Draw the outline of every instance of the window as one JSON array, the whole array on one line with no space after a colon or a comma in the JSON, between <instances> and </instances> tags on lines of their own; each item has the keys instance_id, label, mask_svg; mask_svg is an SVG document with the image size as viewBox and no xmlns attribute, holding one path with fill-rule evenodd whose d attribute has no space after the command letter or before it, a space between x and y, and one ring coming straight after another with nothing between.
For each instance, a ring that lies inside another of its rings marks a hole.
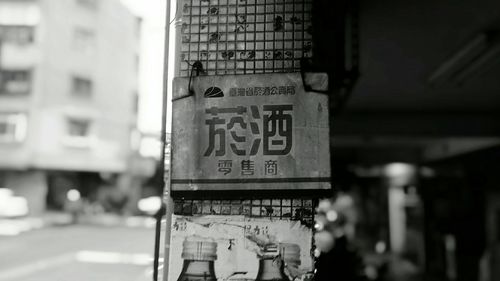
<instances>
[{"instance_id":1,"label":"window","mask_svg":"<svg viewBox=\"0 0 500 281\"><path fill-rule=\"evenodd\" d=\"M132 107L133 111L133 112L137 114L139 110L139 95L137 91L134 91L133 96L133 106L132 104L133 108Z\"/></svg>"},{"instance_id":2,"label":"window","mask_svg":"<svg viewBox=\"0 0 500 281\"><path fill-rule=\"evenodd\" d=\"M73 46L75 50L85 53L91 53L94 48L95 44L95 34L92 30L80 27L78 27L74 29L73 38Z\"/></svg>"},{"instance_id":3,"label":"window","mask_svg":"<svg viewBox=\"0 0 500 281\"><path fill-rule=\"evenodd\" d=\"M76 0L77 3L83 7L92 9L96 9L97 7L98 1L96 0Z\"/></svg>"},{"instance_id":4,"label":"window","mask_svg":"<svg viewBox=\"0 0 500 281\"><path fill-rule=\"evenodd\" d=\"M2 171L0 171L0 188L4 188L8 187L5 185L7 185L6 172Z\"/></svg>"},{"instance_id":5,"label":"window","mask_svg":"<svg viewBox=\"0 0 500 281\"><path fill-rule=\"evenodd\" d=\"M68 136L72 137L83 138L89 137L90 129L90 121L88 120L76 119L69 119L68 122Z\"/></svg>"},{"instance_id":6,"label":"window","mask_svg":"<svg viewBox=\"0 0 500 281\"><path fill-rule=\"evenodd\" d=\"M70 147L81 148L87 148L91 146L93 139L91 133L91 129L92 125L91 121L87 119L77 118L68 118L67 121L67 129L66 136L64 136L62 140L63 144Z\"/></svg>"},{"instance_id":7,"label":"window","mask_svg":"<svg viewBox=\"0 0 500 281\"><path fill-rule=\"evenodd\" d=\"M21 142L25 139L26 135L27 125L27 118L25 114L19 113L0 113L0 143L6 143Z\"/></svg>"},{"instance_id":8,"label":"window","mask_svg":"<svg viewBox=\"0 0 500 281\"><path fill-rule=\"evenodd\" d=\"M72 94L79 97L89 97L92 95L93 89L93 84L91 80L90 79L74 76L72 78Z\"/></svg>"},{"instance_id":9,"label":"window","mask_svg":"<svg viewBox=\"0 0 500 281\"><path fill-rule=\"evenodd\" d=\"M12 25L0 25L0 37L4 43L11 43L15 44L22 45L30 44L34 42L34 26Z\"/></svg>"},{"instance_id":10,"label":"window","mask_svg":"<svg viewBox=\"0 0 500 281\"><path fill-rule=\"evenodd\" d=\"M30 92L31 84L31 71L27 70L2 70L0 73L0 94L7 94L18 95L27 94Z\"/></svg>"}]
</instances>

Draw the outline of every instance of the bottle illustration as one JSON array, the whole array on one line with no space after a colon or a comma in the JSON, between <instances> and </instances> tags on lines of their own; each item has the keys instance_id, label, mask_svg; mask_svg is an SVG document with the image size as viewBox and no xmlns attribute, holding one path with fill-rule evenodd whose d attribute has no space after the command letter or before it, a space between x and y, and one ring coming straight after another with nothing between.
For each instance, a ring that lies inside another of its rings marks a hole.
<instances>
[{"instance_id":1,"label":"bottle illustration","mask_svg":"<svg viewBox=\"0 0 500 281\"><path fill-rule=\"evenodd\" d=\"M298 244L288 243L279 243L280 250L280 254L285 265L285 273L291 281L303 274L298 270L301 264L300 247Z\"/></svg>"},{"instance_id":2,"label":"bottle illustration","mask_svg":"<svg viewBox=\"0 0 500 281\"><path fill-rule=\"evenodd\" d=\"M183 243L182 257L184 261L182 270L177 281L216 281L217 279L215 275L214 263L217 258L216 252L217 250L217 243L212 241L202 240L190 240L186 238Z\"/></svg>"},{"instance_id":3,"label":"bottle illustration","mask_svg":"<svg viewBox=\"0 0 500 281\"><path fill-rule=\"evenodd\" d=\"M289 279L286 275L284 271L284 262L280 254L280 249L279 244L269 244L264 246L263 252L261 258L260 256L258 273L255 281L289 281Z\"/></svg>"}]
</instances>

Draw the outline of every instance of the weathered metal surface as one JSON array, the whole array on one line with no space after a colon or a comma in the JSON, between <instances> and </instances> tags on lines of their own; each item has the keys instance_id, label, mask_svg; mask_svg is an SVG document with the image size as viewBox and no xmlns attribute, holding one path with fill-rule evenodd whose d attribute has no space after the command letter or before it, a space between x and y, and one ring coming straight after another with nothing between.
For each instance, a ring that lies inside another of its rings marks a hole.
<instances>
[{"instance_id":1,"label":"weathered metal surface","mask_svg":"<svg viewBox=\"0 0 500 281\"><path fill-rule=\"evenodd\" d=\"M304 91L299 73L281 74L217 76L194 77L192 83L193 95L175 101L173 105L172 190L227 190L250 189L324 189L330 187L329 144L327 96ZM175 78L173 99L188 95L188 78Z\"/></svg>"},{"instance_id":2,"label":"weathered metal surface","mask_svg":"<svg viewBox=\"0 0 500 281\"><path fill-rule=\"evenodd\" d=\"M201 61L208 75L269 73L280 72L295 72L300 70L300 59L312 57L312 29L311 18L312 0L287 0L283 1L271 0L185 0L180 3L182 7L182 21L180 43L180 70L177 74L183 77L189 76L191 66L196 61Z\"/></svg>"}]
</instances>

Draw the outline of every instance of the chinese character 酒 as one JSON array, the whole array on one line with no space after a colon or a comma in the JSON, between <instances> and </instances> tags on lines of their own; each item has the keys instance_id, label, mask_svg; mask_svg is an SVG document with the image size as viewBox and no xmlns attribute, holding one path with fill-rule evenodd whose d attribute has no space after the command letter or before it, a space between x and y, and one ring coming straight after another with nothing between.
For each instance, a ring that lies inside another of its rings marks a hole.
<instances>
[{"instance_id":1,"label":"chinese character \u9152","mask_svg":"<svg viewBox=\"0 0 500 281\"><path fill-rule=\"evenodd\" d=\"M292 147L293 126L292 121L292 115L284 112L293 110L293 105L264 105L264 111L269 113L264 114L263 123L263 129L264 155L285 155L289 153Z\"/></svg>"}]
</instances>

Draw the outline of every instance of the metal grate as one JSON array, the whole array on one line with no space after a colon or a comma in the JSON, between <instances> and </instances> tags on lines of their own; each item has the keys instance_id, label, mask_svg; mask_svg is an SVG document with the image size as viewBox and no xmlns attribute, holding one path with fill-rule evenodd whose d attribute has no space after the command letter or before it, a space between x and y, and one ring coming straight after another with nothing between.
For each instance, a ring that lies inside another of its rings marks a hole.
<instances>
[{"instance_id":1,"label":"metal grate","mask_svg":"<svg viewBox=\"0 0 500 281\"><path fill-rule=\"evenodd\" d=\"M308 58L312 56L311 15L312 0L185 0L183 5L182 28L180 77L189 77L191 66L196 61L201 61L204 69L208 75L268 73L279 72L295 72L300 70L300 58Z\"/></svg>"},{"instance_id":2,"label":"metal grate","mask_svg":"<svg viewBox=\"0 0 500 281\"><path fill-rule=\"evenodd\" d=\"M309 199L294 199L276 198L274 199L259 199L237 200L175 200L174 214L179 215L186 215L190 216L197 215L242 215L250 217L268 217L280 219L286 219L299 220L311 227L313 220L314 210L317 200Z\"/></svg>"}]
</instances>

